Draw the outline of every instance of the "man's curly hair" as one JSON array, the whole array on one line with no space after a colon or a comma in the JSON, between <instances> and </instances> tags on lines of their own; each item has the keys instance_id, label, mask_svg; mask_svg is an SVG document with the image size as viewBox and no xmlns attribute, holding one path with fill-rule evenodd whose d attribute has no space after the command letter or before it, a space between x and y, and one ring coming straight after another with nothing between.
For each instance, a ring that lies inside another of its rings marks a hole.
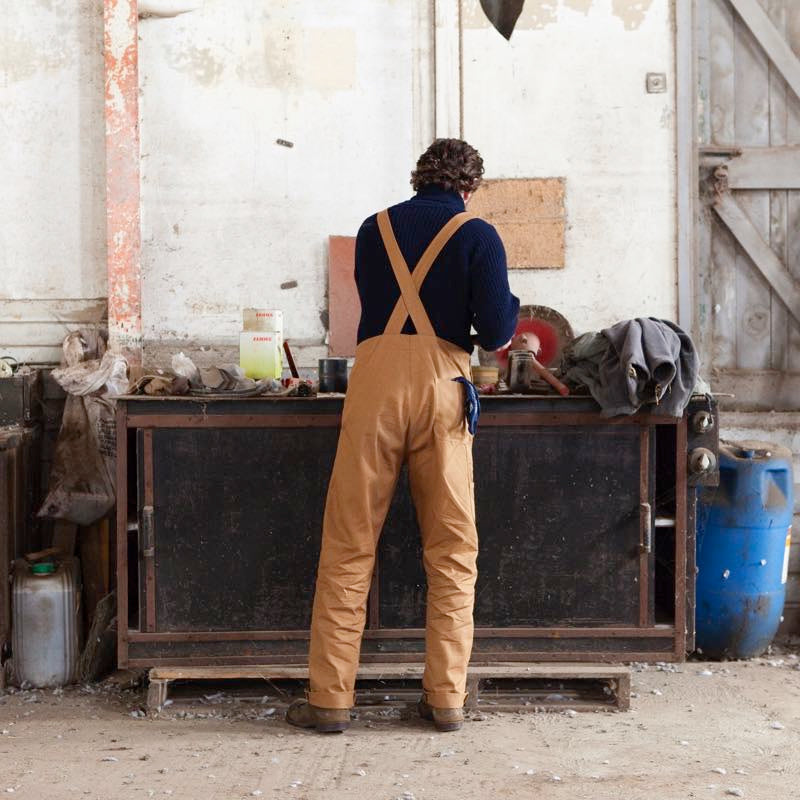
<instances>
[{"instance_id":1,"label":"man's curly hair","mask_svg":"<svg viewBox=\"0 0 800 800\"><path fill-rule=\"evenodd\" d=\"M435 140L420 157L416 165L416 169L411 173L411 184L416 192L424 186L433 184L441 186L447 191L464 192L474 192L481 182L484 170L483 161L478 151L466 142L459 139L441 138Z\"/></svg>"}]
</instances>

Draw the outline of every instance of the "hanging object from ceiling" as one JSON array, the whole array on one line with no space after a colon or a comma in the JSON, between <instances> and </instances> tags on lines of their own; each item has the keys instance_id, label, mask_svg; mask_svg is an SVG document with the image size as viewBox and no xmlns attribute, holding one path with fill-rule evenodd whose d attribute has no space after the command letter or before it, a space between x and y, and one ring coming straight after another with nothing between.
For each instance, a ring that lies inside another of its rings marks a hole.
<instances>
[{"instance_id":1,"label":"hanging object from ceiling","mask_svg":"<svg viewBox=\"0 0 800 800\"><path fill-rule=\"evenodd\" d=\"M481 7L492 24L502 36L509 40L523 8L524 0L480 0Z\"/></svg>"}]
</instances>

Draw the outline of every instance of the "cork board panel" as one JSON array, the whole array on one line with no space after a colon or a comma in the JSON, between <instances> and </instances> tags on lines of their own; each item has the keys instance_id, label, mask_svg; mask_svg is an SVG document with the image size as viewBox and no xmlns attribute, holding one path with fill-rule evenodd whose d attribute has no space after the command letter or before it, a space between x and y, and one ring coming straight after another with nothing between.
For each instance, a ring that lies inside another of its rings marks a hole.
<instances>
[{"instance_id":1,"label":"cork board panel","mask_svg":"<svg viewBox=\"0 0 800 800\"><path fill-rule=\"evenodd\" d=\"M529 179L501 179L484 181L469 203L469 211L481 217L496 227L503 241L507 253L508 267L514 269L559 269L565 266L565 235L566 219L564 199L565 191L565 178L533 178Z\"/></svg>"},{"instance_id":2,"label":"cork board panel","mask_svg":"<svg viewBox=\"0 0 800 800\"><path fill-rule=\"evenodd\" d=\"M355 354L358 324L360 317L360 302L354 278L355 258L355 237L343 236L330 236L328 264L329 268L329 350L330 356L351 357Z\"/></svg>"}]
</instances>

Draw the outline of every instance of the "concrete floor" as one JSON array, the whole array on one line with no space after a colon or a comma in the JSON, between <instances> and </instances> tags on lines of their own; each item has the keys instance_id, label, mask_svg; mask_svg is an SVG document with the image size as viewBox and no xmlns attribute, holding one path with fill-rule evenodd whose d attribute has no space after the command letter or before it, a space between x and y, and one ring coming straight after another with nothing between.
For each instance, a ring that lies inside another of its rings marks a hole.
<instances>
[{"instance_id":1,"label":"concrete floor","mask_svg":"<svg viewBox=\"0 0 800 800\"><path fill-rule=\"evenodd\" d=\"M245 702L224 694L201 700L177 699L154 720L140 716L144 693L105 687L0 694L0 795L39 800L157 798L235 800L254 797L317 800L342 797L360 800L491 800L505 798L616 800L743 797L758 800L788 800L800 797L800 659L797 652L783 651L750 662L704 663L635 667L631 712L607 714L480 713L458 733L438 734L416 718L393 711L362 713L347 734L323 736L286 727L277 704Z\"/></svg>"}]
</instances>

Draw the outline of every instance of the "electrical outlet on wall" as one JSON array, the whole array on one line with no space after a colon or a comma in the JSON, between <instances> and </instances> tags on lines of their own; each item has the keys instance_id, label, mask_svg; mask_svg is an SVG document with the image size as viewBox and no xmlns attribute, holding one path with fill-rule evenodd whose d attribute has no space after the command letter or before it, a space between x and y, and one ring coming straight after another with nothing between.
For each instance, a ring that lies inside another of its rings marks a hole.
<instances>
[{"instance_id":1,"label":"electrical outlet on wall","mask_svg":"<svg viewBox=\"0 0 800 800\"><path fill-rule=\"evenodd\" d=\"M646 89L647 93L663 93L667 91L666 78L666 73L656 73L652 72L646 74Z\"/></svg>"}]
</instances>

